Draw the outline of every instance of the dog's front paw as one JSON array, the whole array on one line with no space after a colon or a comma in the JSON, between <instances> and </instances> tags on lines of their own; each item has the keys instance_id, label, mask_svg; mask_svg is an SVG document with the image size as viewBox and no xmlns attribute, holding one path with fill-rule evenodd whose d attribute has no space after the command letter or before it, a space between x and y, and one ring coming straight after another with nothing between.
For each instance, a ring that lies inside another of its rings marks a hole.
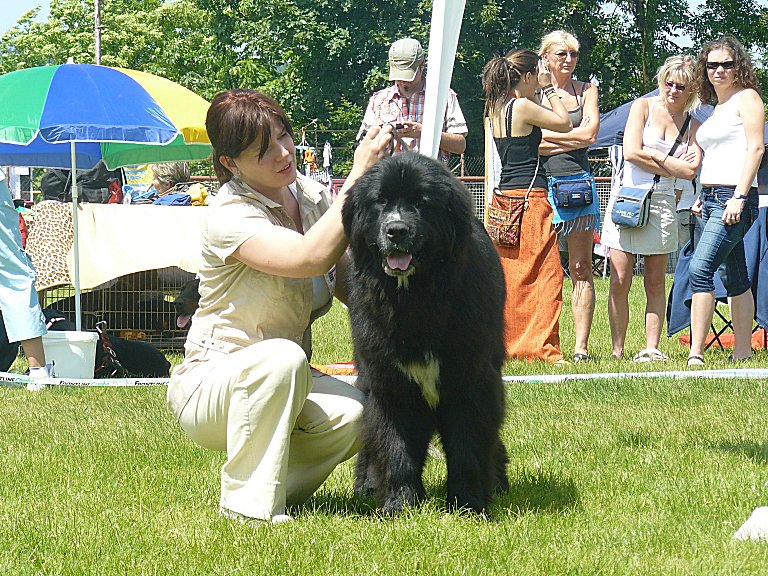
<instances>
[{"instance_id":1,"label":"dog's front paw","mask_svg":"<svg viewBox=\"0 0 768 576\"><path fill-rule=\"evenodd\" d=\"M384 515L393 516L397 514L407 507L416 507L425 496L424 490L422 490L404 487L396 492L389 495L384 501L381 506L381 510Z\"/></svg>"}]
</instances>

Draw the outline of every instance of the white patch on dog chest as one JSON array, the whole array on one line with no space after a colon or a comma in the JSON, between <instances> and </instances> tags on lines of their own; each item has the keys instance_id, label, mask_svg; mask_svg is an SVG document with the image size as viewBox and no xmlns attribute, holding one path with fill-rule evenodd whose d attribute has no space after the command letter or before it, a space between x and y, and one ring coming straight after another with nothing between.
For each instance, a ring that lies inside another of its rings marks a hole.
<instances>
[{"instance_id":1,"label":"white patch on dog chest","mask_svg":"<svg viewBox=\"0 0 768 576\"><path fill-rule=\"evenodd\" d=\"M439 392L437 388L437 384L439 376L439 363L429 353L423 362L410 362L407 364L398 363L398 368L414 382L418 385L426 402L432 409L436 408L439 402Z\"/></svg>"}]
</instances>

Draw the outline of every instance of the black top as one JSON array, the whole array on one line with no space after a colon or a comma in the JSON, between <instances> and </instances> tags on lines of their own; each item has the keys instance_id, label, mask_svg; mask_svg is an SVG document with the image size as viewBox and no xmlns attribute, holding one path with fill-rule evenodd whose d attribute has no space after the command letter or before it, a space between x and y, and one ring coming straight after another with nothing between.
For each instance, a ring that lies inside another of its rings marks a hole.
<instances>
[{"instance_id":1,"label":"black top","mask_svg":"<svg viewBox=\"0 0 768 576\"><path fill-rule=\"evenodd\" d=\"M538 126L532 126L532 130L528 135L520 136L493 137L501 162L501 172L499 186L499 190L526 189L530 186L538 165L538 148L541 141L542 132ZM539 167L532 188L547 188L547 181L543 168ZM511 114L515 99L507 105L506 116L506 134L511 133Z\"/></svg>"}]
</instances>

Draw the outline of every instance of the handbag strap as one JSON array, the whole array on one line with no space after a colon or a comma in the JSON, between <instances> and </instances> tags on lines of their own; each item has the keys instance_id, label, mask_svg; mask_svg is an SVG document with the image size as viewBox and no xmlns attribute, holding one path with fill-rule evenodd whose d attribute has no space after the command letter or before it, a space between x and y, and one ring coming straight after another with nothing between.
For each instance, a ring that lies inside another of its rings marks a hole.
<instances>
[{"instance_id":1,"label":"handbag strap","mask_svg":"<svg viewBox=\"0 0 768 576\"><path fill-rule=\"evenodd\" d=\"M535 170L530 184L529 185L528 189L524 198L524 205L523 207L524 211L527 210L529 202L529 195L531 191L539 170L540 164L540 157L541 156L537 155L537 162Z\"/></svg>"},{"instance_id":2,"label":"handbag strap","mask_svg":"<svg viewBox=\"0 0 768 576\"><path fill-rule=\"evenodd\" d=\"M675 140L667 156L672 156L682 142L684 136L690 123L691 119L691 114L687 113L683 123ZM654 184L658 184L661 176L657 174L654 178Z\"/></svg>"}]
</instances>

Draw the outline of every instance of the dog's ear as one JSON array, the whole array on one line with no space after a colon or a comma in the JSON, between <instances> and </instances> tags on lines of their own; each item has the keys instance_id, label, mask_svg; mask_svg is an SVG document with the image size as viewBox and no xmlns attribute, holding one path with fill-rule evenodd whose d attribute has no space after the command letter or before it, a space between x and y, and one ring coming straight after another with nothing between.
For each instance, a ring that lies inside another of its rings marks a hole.
<instances>
[{"instance_id":1,"label":"dog's ear","mask_svg":"<svg viewBox=\"0 0 768 576\"><path fill-rule=\"evenodd\" d=\"M452 185L447 198L446 208L451 216L450 220L453 225L453 234L451 252L453 254L463 246L466 238L471 232L472 218L474 218L473 207L471 199L471 195L463 183L459 180L455 176L451 175Z\"/></svg>"}]
</instances>

